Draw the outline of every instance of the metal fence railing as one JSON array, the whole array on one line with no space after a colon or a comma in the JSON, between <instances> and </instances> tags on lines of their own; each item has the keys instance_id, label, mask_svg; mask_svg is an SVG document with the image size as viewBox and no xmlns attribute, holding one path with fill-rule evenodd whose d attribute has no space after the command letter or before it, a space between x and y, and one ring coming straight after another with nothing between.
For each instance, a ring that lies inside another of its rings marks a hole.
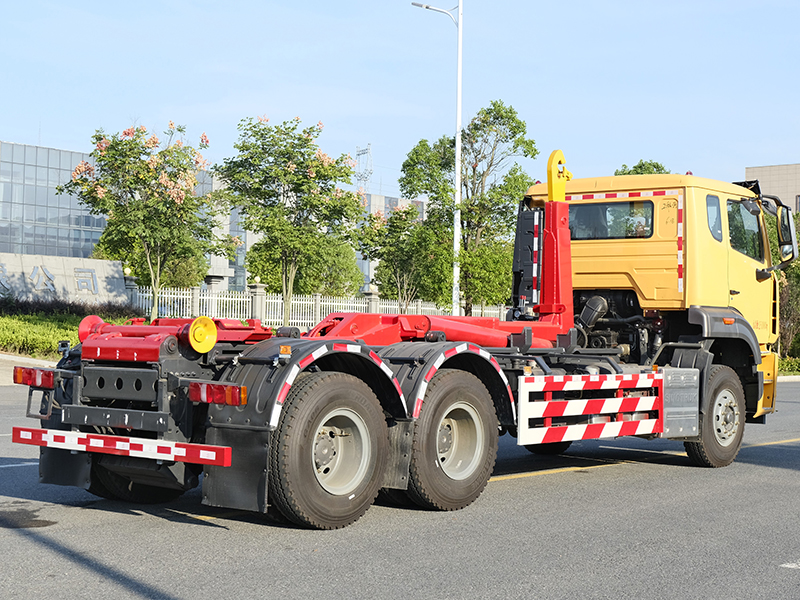
<instances>
[{"instance_id":1,"label":"metal fence railing","mask_svg":"<svg viewBox=\"0 0 800 600\"><path fill-rule=\"evenodd\" d=\"M198 287L185 289L165 288L160 291L158 303L158 317L188 318L200 315L211 317L244 320L258 317L264 325L277 326L283 323L283 299L281 294L265 294L262 286L253 286L250 290L242 292L202 289ZM380 299L376 297L332 297L316 294L312 295L293 295L289 315L289 325L305 329L312 327L329 314L335 312L350 312L392 314L401 313L399 302L395 300ZM142 312L149 315L152 303L152 290L149 286L131 289L131 303ZM414 314L437 315L450 315L450 309L438 307L435 303L416 300L411 302L406 312ZM502 306L486 306L474 305L473 316L504 318L506 309Z\"/></svg>"},{"instance_id":2,"label":"metal fence railing","mask_svg":"<svg viewBox=\"0 0 800 600\"><path fill-rule=\"evenodd\" d=\"M238 319L250 318L252 301L249 293L245 292L200 290L199 297L200 306L198 313L213 318ZM247 315L245 318L241 315Z\"/></svg>"}]
</instances>

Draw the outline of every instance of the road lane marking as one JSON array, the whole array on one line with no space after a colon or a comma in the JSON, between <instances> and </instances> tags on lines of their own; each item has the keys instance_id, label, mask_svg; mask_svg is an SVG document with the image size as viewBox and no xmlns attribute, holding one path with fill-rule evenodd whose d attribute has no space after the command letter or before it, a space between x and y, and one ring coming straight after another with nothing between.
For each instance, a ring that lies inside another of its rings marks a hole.
<instances>
[{"instance_id":1,"label":"road lane marking","mask_svg":"<svg viewBox=\"0 0 800 600\"><path fill-rule=\"evenodd\" d=\"M743 445L742 448L747 448L774 445L790 443L800 442L800 438L794 438L792 439L788 439L770 442L766 442L757 444L753 444Z\"/></svg>"},{"instance_id":2,"label":"road lane marking","mask_svg":"<svg viewBox=\"0 0 800 600\"><path fill-rule=\"evenodd\" d=\"M541 475L545 475L556 474L594 469L619 465L624 464L630 464L630 461L622 461L618 462L596 465L572 467L534 472L522 473L497 476L492 477L488 480L491 482L511 480L515 479L526 478Z\"/></svg>"},{"instance_id":3,"label":"road lane marking","mask_svg":"<svg viewBox=\"0 0 800 600\"><path fill-rule=\"evenodd\" d=\"M800 563L786 563L779 566L786 568L796 569L800 569Z\"/></svg>"},{"instance_id":4,"label":"road lane marking","mask_svg":"<svg viewBox=\"0 0 800 600\"><path fill-rule=\"evenodd\" d=\"M251 512L238 510L236 511L229 511L214 515L199 515L173 509L167 509L172 513L180 515L198 521L212 521L218 519L224 519L243 515L252 514Z\"/></svg>"},{"instance_id":5,"label":"road lane marking","mask_svg":"<svg viewBox=\"0 0 800 600\"><path fill-rule=\"evenodd\" d=\"M4 465L0 465L0 468L7 468L18 467L34 465L38 465L40 463L36 462L28 462L26 463L8 464Z\"/></svg>"}]
</instances>

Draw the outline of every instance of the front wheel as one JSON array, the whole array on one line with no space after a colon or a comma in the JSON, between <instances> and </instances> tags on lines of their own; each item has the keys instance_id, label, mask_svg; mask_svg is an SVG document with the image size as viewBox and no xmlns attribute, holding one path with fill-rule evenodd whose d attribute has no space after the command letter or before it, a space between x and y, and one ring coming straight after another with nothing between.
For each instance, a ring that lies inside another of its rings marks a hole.
<instances>
[{"instance_id":1,"label":"front wheel","mask_svg":"<svg viewBox=\"0 0 800 600\"><path fill-rule=\"evenodd\" d=\"M363 515L373 502L382 484L388 457L388 433L384 414L374 393L364 382L350 375L336 372L302 374L294 383L283 407L277 428L273 434L270 452L269 499L287 519L296 524L319 529L336 529L351 524Z\"/></svg>"},{"instance_id":2,"label":"front wheel","mask_svg":"<svg viewBox=\"0 0 800 600\"><path fill-rule=\"evenodd\" d=\"M705 413L700 416L700 442L685 442L684 446L691 461L698 466L709 467L723 467L729 465L735 459L741 446L745 421L745 404L742 384L735 372L729 367L721 365L711 366L707 387L709 395Z\"/></svg>"},{"instance_id":3,"label":"front wheel","mask_svg":"<svg viewBox=\"0 0 800 600\"><path fill-rule=\"evenodd\" d=\"M407 493L414 502L423 507L441 510L456 510L467 506L477 498L486 486L495 462L498 439L498 422L491 398L485 387L477 377L466 372L441 368L429 383L422 407L422 412L416 423L410 468L410 479Z\"/></svg>"}]
</instances>

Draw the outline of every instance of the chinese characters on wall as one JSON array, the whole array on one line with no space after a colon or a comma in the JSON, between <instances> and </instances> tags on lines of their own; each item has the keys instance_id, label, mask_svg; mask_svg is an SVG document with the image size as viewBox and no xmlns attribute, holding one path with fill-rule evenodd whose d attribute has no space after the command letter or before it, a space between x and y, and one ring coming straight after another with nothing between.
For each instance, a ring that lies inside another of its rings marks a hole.
<instances>
[{"instance_id":1,"label":"chinese characters on wall","mask_svg":"<svg viewBox=\"0 0 800 600\"><path fill-rule=\"evenodd\" d=\"M26 277L26 283L36 292L47 292L56 293L56 276L42 263L33 267ZM73 275L75 292L87 292L93 295L98 295L99 291L97 274L95 268L81 268L75 267ZM24 291L15 289L6 263L0 263L0 293L7 292Z\"/></svg>"}]
</instances>

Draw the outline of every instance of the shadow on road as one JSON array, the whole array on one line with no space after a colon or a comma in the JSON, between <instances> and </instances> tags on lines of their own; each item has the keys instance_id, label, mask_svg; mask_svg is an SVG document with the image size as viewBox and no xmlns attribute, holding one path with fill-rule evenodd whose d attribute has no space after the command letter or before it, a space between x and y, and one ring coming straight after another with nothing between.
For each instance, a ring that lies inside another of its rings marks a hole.
<instances>
[{"instance_id":1,"label":"shadow on road","mask_svg":"<svg viewBox=\"0 0 800 600\"><path fill-rule=\"evenodd\" d=\"M36 536L28 529L46 527L52 523L39 520L30 508L22 506L30 501L71 506L75 509L137 517L150 517L172 523L197 525L203 527L228 529L231 523L238 522L284 528L296 528L273 510L266 515L245 511L205 506L201 503L202 493L199 487L168 503L149 505L139 505L98 498L81 489L39 484L35 461L0 456L0 467L13 465L25 472L24 483L0 476L0 495L16 500L0 503L0 528L26 531L20 535ZM493 478L553 473L624 464L651 464L664 466L697 468L690 461L680 444L662 440L646 441L625 439L576 442L563 455L551 456L533 454L507 440L501 441L500 453L492 474ZM800 440L785 440L770 443L743 445L736 462L765 467L800 470ZM376 504L421 511L395 491L380 493ZM34 540L55 550L70 552L67 547L55 548L59 545L44 537ZM148 589L140 594L149 597L171 597L167 595L148 596L153 590ZM73 553L71 560L79 560L80 554ZM89 567L100 569L105 568L99 563Z\"/></svg>"},{"instance_id":2,"label":"shadow on road","mask_svg":"<svg viewBox=\"0 0 800 600\"><path fill-rule=\"evenodd\" d=\"M780 442L748 445L743 445L737 457L735 462L760 466L800 471L800 440L793 439Z\"/></svg>"},{"instance_id":3,"label":"shadow on road","mask_svg":"<svg viewBox=\"0 0 800 600\"><path fill-rule=\"evenodd\" d=\"M19 537L35 544L44 550L51 552L79 567L94 573L105 580L110 584L120 586L132 594L148 599L177 600L177 597L157 587L150 585L131 577L121 570L109 564L90 556L87 552L75 549L64 543L55 540L44 532L39 529L52 523L47 521L34 518L39 510L30 510L16 507L12 512L0 511L0 528L12 529Z\"/></svg>"},{"instance_id":4,"label":"shadow on road","mask_svg":"<svg viewBox=\"0 0 800 600\"><path fill-rule=\"evenodd\" d=\"M598 440L600 441L574 443L564 454L555 456L539 455L521 450L513 455L498 459L493 473L493 477L531 473L541 473L566 469L586 468L610 464L637 463L650 463L681 467L692 466L681 446L670 446L664 449L645 449L632 446L628 447L616 445L615 440Z\"/></svg>"}]
</instances>

